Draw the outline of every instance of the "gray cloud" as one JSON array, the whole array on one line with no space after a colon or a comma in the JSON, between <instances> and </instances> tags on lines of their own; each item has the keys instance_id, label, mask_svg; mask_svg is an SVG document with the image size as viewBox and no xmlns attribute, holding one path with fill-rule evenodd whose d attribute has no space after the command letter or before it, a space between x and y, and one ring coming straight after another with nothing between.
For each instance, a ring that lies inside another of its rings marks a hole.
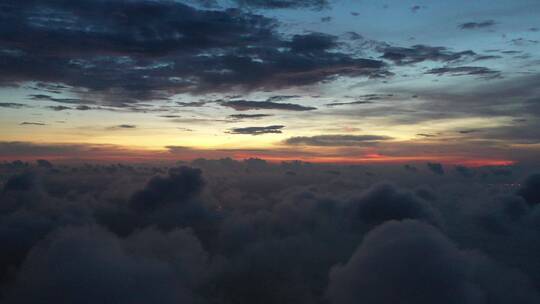
<instances>
[{"instance_id":1,"label":"gray cloud","mask_svg":"<svg viewBox=\"0 0 540 304\"><path fill-rule=\"evenodd\" d=\"M492 27L497 23L493 20L484 20L486 21L476 22L468 22L460 24L458 27L459 28L463 30L470 30L475 29L488 28Z\"/></svg>"},{"instance_id":2,"label":"gray cloud","mask_svg":"<svg viewBox=\"0 0 540 304\"><path fill-rule=\"evenodd\" d=\"M235 128L231 129L226 133L233 134L237 134L256 135L268 134L277 133L282 133L282 129L286 126L278 125L271 125L273 126L257 127L251 127Z\"/></svg>"},{"instance_id":3,"label":"gray cloud","mask_svg":"<svg viewBox=\"0 0 540 304\"><path fill-rule=\"evenodd\" d=\"M439 163L428 163L426 164L429 170L438 175L444 175L445 173L443 165Z\"/></svg>"},{"instance_id":4,"label":"gray cloud","mask_svg":"<svg viewBox=\"0 0 540 304\"><path fill-rule=\"evenodd\" d=\"M241 120L244 119L258 119L273 116L269 114L232 114L234 115L229 115L230 118L235 119Z\"/></svg>"},{"instance_id":5,"label":"gray cloud","mask_svg":"<svg viewBox=\"0 0 540 304\"><path fill-rule=\"evenodd\" d=\"M355 303L360 299L365 303L472 303L481 303L486 298L492 298L503 303L518 295L524 303L532 303L538 298L538 294L526 278L480 255L459 250L455 244L442 233L432 226L415 221L390 221L376 228L368 233L359 247L347 263L333 268L330 274L330 282L328 290L328 296L332 304L344 304ZM498 278L493 282L493 274ZM518 287L519 291L511 290Z\"/></svg>"},{"instance_id":6,"label":"gray cloud","mask_svg":"<svg viewBox=\"0 0 540 304\"><path fill-rule=\"evenodd\" d=\"M3 108L8 108L17 109L27 107L29 106L24 104L18 103L2 103L4 102L0 103L0 107Z\"/></svg>"},{"instance_id":7,"label":"gray cloud","mask_svg":"<svg viewBox=\"0 0 540 304\"><path fill-rule=\"evenodd\" d=\"M121 124L119 125L113 126L111 127L106 128L110 130L119 129L134 129L138 126L131 124Z\"/></svg>"},{"instance_id":8,"label":"gray cloud","mask_svg":"<svg viewBox=\"0 0 540 304\"><path fill-rule=\"evenodd\" d=\"M429 60L430 61L452 62L468 57L472 57L476 55L476 53L470 50L458 52L451 51L445 47L435 47L424 45L415 45L409 48L388 46L379 47L379 51L383 53L382 58L390 60L399 65L404 65L417 63Z\"/></svg>"},{"instance_id":9,"label":"gray cloud","mask_svg":"<svg viewBox=\"0 0 540 304\"><path fill-rule=\"evenodd\" d=\"M371 135L318 135L309 137L305 136L293 137L286 139L284 143L288 145L296 145L319 146L358 146L373 145L381 141L385 141L393 138L387 136Z\"/></svg>"},{"instance_id":10,"label":"gray cloud","mask_svg":"<svg viewBox=\"0 0 540 304\"><path fill-rule=\"evenodd\" d=\"M55 111L59 111L70 110L73 108L65 106L58 105L60 106L48 106L47 108Z\"/></svg>"},{"instance_id":11,"label":"gray cloud","mask_svg":"<svg viewBox=\"0 0 540 304\"><path fill-rule=\"evenodd\" d=\"M171 1L132 1L124 3L83 0L76 5L63 1L55 1L40 5L38 10L32 3L21 2L9 4L10 11L17 13L1 15L2 45L10 51L0 65L0 85L34 81L45 83L50 92L58 93L69 92L80 95L85 98L60 98L37 94L30 98L67 103L100 103L119 106L144 100L163 100L179 93L229 92L233 88L241 92L259 90L286 88L314 84L340 76L384 77L390 74L381 60L366 59L338 50L329 51L336 46L336 37L319 33L298 34L289 39L277 31L278 21L246 10L230 9L202 9ZM258 7L314 7L322 1L250 1L244 3ZM136 22L127 24L115 17L121 15ZM86 97L96 101L89 102Z\"/></svg>"},{"instance_id":12,"label":"gray cloud","mask_svg":"<svg viewBox=\"0 0 540 304\"><path fill-rule=\"evenodd\" d=\"M30 125L43 126L47 124L40 122L29 122L25 121L23 122L22 122L18 125Z\"/></svg>"},{"instance_id":13,"label":"gray cloud","mask_svg":"<svg viewBox=\"0 0 540 304\"><path fill-rule=\"evenodd\" d=\"M260 109L269 110L275 110L298 111L305 111L316 110L316 107L303 106L298 104L286 103L279 103L268 101L260 101L238 100L231 101L223 102L220 105L232 108L238 111L256 110Z\"/></svg>"},{"instance_id":14,"label":"gray cloud","mask_svg":"<svg viewBox=\"0 0 540 304\"><path fill-rule=\"evenodd\" d=\"M329 7L329 1L325 0L234 0L241 6L246 6L259 8L272 9L292 9L309 8L319 10Z\"/></svg>"},{"instance_id":15,"label":"gray cloud","mask_svg":"<svg viewBox=\"0 0 540 304\"><path fill-rule=\"evenodd\" d=\"M424 73L429 74L443 75L447 74L453 76L475 75L476 76L490 77L491 78L500 76L500 72L489 68L484 67L472 66L462 66L458 67L446 67L430 69Z\"/></svg>"}]
</instances>

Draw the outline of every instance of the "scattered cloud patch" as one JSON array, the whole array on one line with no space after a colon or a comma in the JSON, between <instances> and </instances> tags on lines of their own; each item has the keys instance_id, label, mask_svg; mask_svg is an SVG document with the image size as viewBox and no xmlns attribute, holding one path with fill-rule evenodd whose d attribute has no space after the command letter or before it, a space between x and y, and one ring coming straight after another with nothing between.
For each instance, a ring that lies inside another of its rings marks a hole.
<instances>
[{"instance_id":1,"label":"scattered cloud patch","mask_svg":"<svg viewBox=\"0 0 540 304\"><path fill-rule=\"evenodd\" d=\"M319 146L358 146L373 145L381 141L391 140L392 138L387 136L371 135L318 135L316 136L303 136L293 137L286 139L284 143L288 145L296 145Z\"/></svg>"},{"instance_id":2,"label":"scattered cloud patch","mask_svg":"<svg viewBox=\"0 0 540 304\"><path fill-rule=\"evenodd\" d=\"M272 126L257 127L253 127L233 128L226 132L227 133L231 134L252 135L274 134L277 134L282 133L282 129L286 126L280 125L270 125Z\"/></svg>"}]
</instances>

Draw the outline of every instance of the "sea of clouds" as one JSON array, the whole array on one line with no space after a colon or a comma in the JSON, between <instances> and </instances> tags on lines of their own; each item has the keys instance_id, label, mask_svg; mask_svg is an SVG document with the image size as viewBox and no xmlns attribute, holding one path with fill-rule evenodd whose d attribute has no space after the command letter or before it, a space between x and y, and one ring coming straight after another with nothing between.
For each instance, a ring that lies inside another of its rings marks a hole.
<instances>
[{"instance_id":1,"label":"sea of clouds","mask_svg":"<svg viewBox=\"0 0 540 304\"><path fill-rule=\"evenodd\" d=\"M540 303L540 177L533 168L499 167L472 168L434 164L351 166L326 165L297 162L270 164L258 159L241 160L201 160L175 165L81 164L63 165L41 160L36 163L6 162L0 165L0 302L7 303L318 303L338 304L359 303Z\"/></svg>"}]
</instances>

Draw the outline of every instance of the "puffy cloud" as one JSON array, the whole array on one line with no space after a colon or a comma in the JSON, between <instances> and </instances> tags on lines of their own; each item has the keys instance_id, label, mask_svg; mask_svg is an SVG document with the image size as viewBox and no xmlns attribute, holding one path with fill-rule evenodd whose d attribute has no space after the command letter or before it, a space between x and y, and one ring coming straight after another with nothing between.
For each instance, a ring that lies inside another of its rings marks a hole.
<instances>
[{"instance_id":1,"label":"puffy cloud","mask_svg":"<svg viewBox=\"0 0 540 304\"><path fill-rule=\"evenodd\" d=\"M25 173L14 175L9 178L6 182L3 188L3 192L14 191L27 191L31 190L37 186L36 179L36 175L31 172L25 172Z\"/></svg>"},{"instance_id":2,"label":"puffy cloud","mask_svg":"<svg viewBox=\"0 0 540 304\"><path fill-rule=\"evenodd\" d=\"M413 193L408 191L398 189L391 184L378 184L365 191L359 198L353 199L350 206L352 219L372 224L378 224L390 220L416 219L425 221L433 224L440 225L441 221L440 216L436 210L431 206L429 202L424 200Z\"/></svg>"},{"instance_id":3,"label":"puffy cloud","mask_svg":"<svg viewBox=\"0 0 540 304\"><path fill-rule=\"evenodd\" d=\"M524 199L515 195L510 195L501 195L485 202L479 202L473 213L474 219L478 225L493 233L507 233L520 225L522 220L530 213L529 207Z\"/></svg>"},{"instance_id":4,"label":"puffy cloud","mask_svg":"<svg viewBox=\"0 0 540 304\"><path fill-rule=\"evenodd\" d=\"M472 177L475 175L475 171L472 169L465 166L457 165L459 166L455 166L455 170L456 172L464 177Z\"/></svg>"},{"instance_id":5,"label":"puffy cloud","mask_svg":"<svg viewBox=\"0 0 540 304\"><path fill-rule=\"evenodd\" d=\"M201 159L190 164L199 168L171 167L160 164L66 164L56 161L53 168L40 167L37 163L0 163L0 241L5 249L0 252L0 299L5 303L66 302L126 302L147 301L199 303L250 303L263 300L268 303L315 303L322 302L345 303L362 301L431 302L459 301L465 303L536 303L540 279L539 209L518 195L506 195L515 189L515 181L528 172L528 168L515 166L511 176L465 179L453 173L436 180L428 170L417 170L415 174L407 174L401 165L365 165L347 166L298 162L276 164L259 159L240 161L227 158L218 160ZM474 169L480 174L503 167ZM461 250L457 248L477 249L487 255ZM24 146L15 145L11 149L24 151ZM512 265L514 271L500 265ZM379 182L390 180L394 185Z\"/></svg>"},{"instance_id":6,"label":"puffy cloud","mask_svg":"<svg viewBox=\"0 0 540 304\"><path fill-rule=\"evenodd\" d=\"M82 227L80 228L64 228L52 234L33 248L24 262L18 275L14 286L7 294L7 303L33 303L40 302L71 303L75 302L88 303L92 302L109 303L157 302L164 303L190 303L195 300L194 287L204 272L206 254L196 238L188 231L178 230L163 234L153 230L141 231L124 240L98 227Z\"/></svg>"},{"instance_id":7,"label":"puffy cloud","mask_svg":"<svg viewBox=\"0 0 540 304\"><path fill-rule=\"evenodd\" d=\"M130 200L130 206L138 212L144 213L151 212L163 206L173 204L182 204L200 192L204 186L204 182L201 175L201 170L187 167L181 167L177 168L171 168L165 177L159 176L153 177L147 184L145 188L135 193Z\"/></svg>"},{"instance_id":8,"label":"puffy cloud","mask_svg":"<svg viewBox=\"0 0 540 304\"><path fill-rule=\"evenodd\" d=\"M524 198L528 203L532 204L536 204L540 203L540 174L534 174L527 177L524 182L522 186L518 191L517 194Z\"/></svg>"},{"instance_id":9,"label":"puffy cloud","mask_svg":"<svg viewBox=\"0 0 540 304\"><path fill-rule=\"evenodd\" d=\"M444 169L442 164L438 163L428 163L426 164L429 170L438 175L444 175L445 173Z\"/></svg>"},{"instance_id":10,"label":"puffy cloud","mask_svg":"<svg viewBox=\"0 0 540 304\"><path fill-rule=\"evenodd\" d=\"M331 303L337 304L356 303L360 300L364 303L483 303L487 302L502 303L533 303L540 298L528 279L521 274L497 265L481 256L458 250L457 246L433 226L415 221L391 221L380 226L368 233L359 247L346 264L337 266L332 269L327 293Z\"/></svg>"},{"instance_id":11,"label":"puffy cloud","mask_svg":"<svg viewBox=\"0 0 540 304\"><path fill-rule=\"evenodd\" d=\"M408 164L405 164L404 167L404 169L410 172L416 172L414 173L418 172L418 170L416 166Z\"/></svg>"},{"instance_id":12,"label":"puffy cloud","mask_svg":"<svg viewBox=\"0 0 540 304\"><path fill-rule=\"evenodd\" d=\"M50 161L43 159L40 159L36 160L37 165L40 167L48 168L52 168L53 166L53 165Z\"/></svg>"}]
</instances>

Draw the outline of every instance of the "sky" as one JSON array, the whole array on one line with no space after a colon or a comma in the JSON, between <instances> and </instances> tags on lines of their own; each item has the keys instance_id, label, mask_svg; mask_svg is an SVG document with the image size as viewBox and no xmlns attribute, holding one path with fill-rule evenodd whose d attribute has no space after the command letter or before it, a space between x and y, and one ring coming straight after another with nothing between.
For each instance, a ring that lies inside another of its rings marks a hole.
<instances>
[{"instance_id":1,"label":"sky","mask_svg":"<svg viewBox=\"0 0 540 304\"><path fill-rule=\"evenodd\" d=\"M418 1L274 0L110 1L86 0L16 1L0 0L0 159L164 160L230 157L236 159L256 157L272 161L293 160L344 163L396 163L426 161L474 166L537 163L540 146L540 3L534 0L504 1Z\"/></svg>"}]
</instances>

